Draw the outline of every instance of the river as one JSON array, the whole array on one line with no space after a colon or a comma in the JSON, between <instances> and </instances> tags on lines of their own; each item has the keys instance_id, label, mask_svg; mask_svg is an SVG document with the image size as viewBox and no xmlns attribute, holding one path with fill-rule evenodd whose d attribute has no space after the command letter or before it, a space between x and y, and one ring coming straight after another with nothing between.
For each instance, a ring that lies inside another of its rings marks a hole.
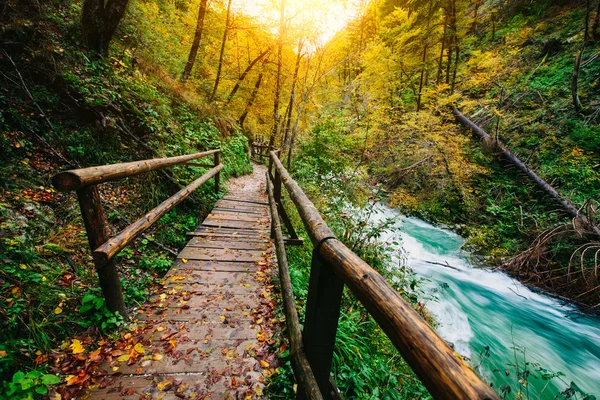
<instances>
[{"instance_id":1,"label":"river","mask_svg":"<svg viewBox=\"0 0 600 400\"><path fill-rule=\"evenodd\" d=\"M401 216L400 212L378 204L376 214L371 217L372 224L390 217L399 228L384 233L383 240L396 249L394 261L406 263L421 279L422 298L440 325L435 329L444 339L452 344L457 352L468 358L481 375L496 388L508 385L512 386L511 399L518 388L515 363L522 372L526 363L532 374L528 377L530 398L551 399L574 382L582 391L600 397L600 318L584 315L575 308L547 295L534 292L502 272L471 265L469 254L462 250L464 239L454 232L434 226L416 218ZM558 378L551 379L549 385L536 370L540 367L565 374ZM489 355L485 356L487 346Z\"/></svg>"}]
</instances>

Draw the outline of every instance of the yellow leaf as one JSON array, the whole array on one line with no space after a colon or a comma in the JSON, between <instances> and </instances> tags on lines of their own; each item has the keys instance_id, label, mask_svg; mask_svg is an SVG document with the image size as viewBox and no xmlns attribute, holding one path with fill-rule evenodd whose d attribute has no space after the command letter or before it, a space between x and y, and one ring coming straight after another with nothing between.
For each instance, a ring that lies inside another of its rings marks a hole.
<instances>
[{"instance_id":1,"label":"yellow leaf","mask_svg":"<svg viewBox=\"0 0 600 400\"><path fill-rule=\"evenodd\" d=\"M57 306L54 310L54 314L58 314L57 315L62 313L63 312L62 308L58 307Z\"/></svg>"},{"instance_id":2,"label":"yellow leaf","mask_svg":"<svg viewBox=\"0 0 600 400\"><path fill-rule=\"evenodd\" d=\"M120 356L117 358L117 361L121 362L125 362L129 360L130 359L130 355L129 354L125 354Z\"/></svg>"},{"instance_id":3,"label":"yellow leaf","mask_svg":"<svg viewBox=\"0 0 600 400\"><path fill-rule=\"evenodd\" d=\"M152 356L152 360L157 361L161 360L163 357L163 355L161 354L153 354Z\"/></svg>"},{"instance_id":4,"label":"yellow leaf","mask_svg":"<svg viewBox=\"0 0 600 400\"><path fill-rule=\"evenodd\" d=\"M74 339L73 338L71 345L69 346L73 353L74 354L76 354L83 353L85 350L82 345L80 340Z\"/></svg>"},{"instance_id":5,"label":"yellow leaf","mask_svg":"<svg viewBox=\"0 0 600 400\"><path fill-rule=\"evenodd\" d=\"M188 262L188 260L184 258L182 258L182 261L184 264Z\"/></svg>"},{"instance_id":6,"label":"yellow leaf","mask_svg":"<svg viewBox=\"0 0 600 400\"><path fill-rule=\"evenodd\" d=\"M167 329L164 327L158 327L157 326L156 331L161 332L165 331Z\"/></svg>"},{"instance_id":7,"label":"yellow leaf","mask_svg":"<svg viewBox=\"0 0 600 400\"><path fill-rule=\"evenodd\" d=\"M0 358L3 358L8 356L7 352L3 350L0 350Z\"/></svg>"},{"instance_id":8,"label":"yellow leaf","mask_svg":"<svg viewBox=\"0 0 600 400\"><path fill-rule=\"evenodd\" d=\"M223 315L221 315L220 318L221 321L224 321L226 317Z\"/></svg>"},{"instance_id":9,"label":"yellow leaf","mask_svg":"<svg viewBox=\"0 0 600 400\"><path fill-rule=\"evenodd\" d=\"M247 288L250 288L251 286L252 285L247 283L245 284L241 285L245 287Z\"/></svg>"},{"instance_id":10,"label":"yellow leaf","mask_svg":"<svg viewBox=\"0 0 600 400\"><path fill-rule=\"evenodd\" d=\"M172 386L171 381L165 380L165 381L158 383L157 387L159 391L162 391L167 390Z\"/></svg>"},{"instance_id":11,"label":"yellow leaf","mask_svg":"<svg viewBox=\"0 0 600 400\"><path fill-rule=\"evenodd\" d=\"M66 382L67 382L71 379L75 377L75 375L67 375L64 380Z\"/></svg>"},{"instance_id":12,"label":"yellow leaf","mask_svg":"<svg viewBox=\"0 0 600 400\"><path fill-rule=\"evenodd\" d=\"M145 349L143 345L142 344L138 342L134 347L135 351L139 354L143 354L145 353Z\"/></svg>"},{"instance_id":13,"label":"yellow leaf","mask_svg":"<svg viewBox=\"0 0 600 400\"><path fill-rule=\"evenodd\" d=\"M263 360L260 360L260 364L262 368L267 368L269 367L269 363Z\"/></svg>"},{"instance_id":14,"label":"yellow leaf","mask_svg":"<svg viewBox=\"0 0 600 400\"><path fill-rule=\"evenodd\" d=\"M115 372L120 368L118 366L114 366L113 368L112 366L112 371Z\"/></svg>"}]
</instances>

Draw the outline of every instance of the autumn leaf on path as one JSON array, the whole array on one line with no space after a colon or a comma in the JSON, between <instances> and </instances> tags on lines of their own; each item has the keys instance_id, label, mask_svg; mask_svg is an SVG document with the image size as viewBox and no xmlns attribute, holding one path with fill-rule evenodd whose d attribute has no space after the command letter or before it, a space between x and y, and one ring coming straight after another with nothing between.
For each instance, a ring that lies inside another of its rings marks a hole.
<instances>
[{"instance_id":1,"label":"autumn leaf on path","mask_svg":"<svg viewBox=\"0 0 600 400\"><path fill-rule=\"evenodd\" d=\"M76 339L73 339L71 344L69 347L72 351L73 354L77 354L85 352L85 350L81 343L81 341Z\"/></svg>"}]
</instances>

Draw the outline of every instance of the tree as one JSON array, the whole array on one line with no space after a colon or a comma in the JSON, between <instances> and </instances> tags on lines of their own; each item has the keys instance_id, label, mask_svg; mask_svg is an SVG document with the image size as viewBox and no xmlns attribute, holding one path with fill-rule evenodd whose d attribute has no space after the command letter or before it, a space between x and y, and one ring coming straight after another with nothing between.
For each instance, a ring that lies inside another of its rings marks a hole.
<instances>
[{"instance_id":1,"label":"tree","mask_svg":"<svg viewBox=\"0 0 600 400\"><path fill-rule=\"evenodd\" d=\"M245 120L248 114L250 108L253 104L256 98L262 81L263 75L262 71L259 75L255 84L255 86L247 103L244 111L242 115L240 116L239 121L240 126L243 127L244 123Z\"/></svg>"},{"instance_id":2,"label":"tree","mask_svg":"<svg viewBox=\"0 0 600 400\"><path fill-rule=\"evenodd\" d=\"M251 61L243 72L239 77L238 80L229 95L227 100L227 104L229 104L247 75L258 62L263 58L271 51L271 47L269 47L262 52L255 58Z\"/></svg>"},{"instance_id":3,"label":"tree","mask_svg":"<svg viewBox=\"0 0 600 400\"><path fill-rule=\"evenodd\" d=\"M280 118L279 115L279 103L281 87L282 58L285 30L285 0L281 0L280 5L280 21L278 43L277 66L276 82L274 103L273 120L273 125L269 141L269 149L272 149L279 129Z\"/></svg>"},{"instance_id":4,"label":"tree","mask_svg":"<svg viewBox=\"0 0 600 400\"><path fill-rule=\"evenodd\" d=\"M228 4L227 6L225 27L221 46L219 60L217 69L217 73L214 84L212 93L210 97L209 101L213 101L218 89L219 84L221 75L224 55L228 33L230 27L230 23L231 7L232 0L228 0Z\"/></svg>"},{"instance_id":5,"label":"tree","mask_svg":"<svg viewBox=\"0 0 600 400\"><path fill-rule=\"evenodd\" d=\"M202 38L203 29L207 6L208 0L201 0L197 21L197 23L194 37L186 65L180 79L183 83L188 79L190 75L194 65L201 42Z\"/></svg>"},{"instance_id":6,"label":"tree","mask_svg":"<svg viewBox=\"0 0 600 400\"><path fill-rule=\"evenodd\" d=\"M82 32L87 49L96 52L103 57L108 56L109 46L111 40L125 12L129 0L85 0L82 11Z\"/></svg>"},{"instance_id":7,"label":"tree","mask_svg":"<svg viewBox=\"0 0 600 400\"><path fill-rule=\"evenodd\" d=\"M285 150L289 147L289 145L291 138L291 124L294 102L295 104L295 90L298 78L298 74L301 60L303 55L302 53L303 43L301 38L298 44L298 51L295 66L291 87L289 100L285 115L284 122L285 127L284 130L284 135L282 141L282 153L285 154Z\"/></svg>"}]
</instances>

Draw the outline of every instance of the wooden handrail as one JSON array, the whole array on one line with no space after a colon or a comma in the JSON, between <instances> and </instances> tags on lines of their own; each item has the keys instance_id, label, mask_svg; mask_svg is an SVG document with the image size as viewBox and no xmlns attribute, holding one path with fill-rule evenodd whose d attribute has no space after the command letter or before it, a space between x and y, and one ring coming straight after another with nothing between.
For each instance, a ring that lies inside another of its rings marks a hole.
<instances>
[{"instance_id":1,"label":"wooden handrail","mask_svg":"<svg viewBox=\"0 0 600 400\"><path fill-rule=\"evenodd\" d=\"M317 254L350 289L367 309L435 399L499 399L499 397L468 365L427 323L386 281L383 277L336 238L312 203L282 165L275 152L271 151L271 160L292 201L296 207ZM311 302L309 286L309 298L306 305ZM311 285L313 282L313 274L311 270Z\"/></svg>"},{"instance_id":2,"label":"wooden handrail","mask_svg":"<svg viewBox=\"0 0 600 400\"><path fill-rule=\"evenodd\" d=\"M72 170L61 172L54 176L52 180L54 187L60 191L67 191L76 190L88 186L109 181L117 180L158 169L183 163L217 153L221 153L219 149L204 152L180 156L165 158L159 158L132 162L100 166Z\"/></svg>"},{"instance_id":3,"label":"wooden handrail","mask_svg":"<svg viewBox=\"0 0 600 400\"><path fill-rule=\"evenodd\" d=\"M295 375L300 384L299 389L304 390L308 399L313 400L321 400L324 398L321 393L303 348L302 341L302 337L289 271L285 245L279 220L278 206L275 200L273 185L268 173L266 173L267 187L274 236L282 298L290 342L290 353L294 367Z\"/></svg>"},{"instance_id":4,"label":"wooden handrail","mask_svg":"<svg viewBox=\"0 0 600 400\"><path fill-rule=\"evenodd\" d=\"M220 183L220 173L224 168L221 162L221 152L219 148L209 151L175 157L139 161L79 169L61 172L54 176L52 180L55 187L60 191L76 190L83 219L90 247L93 253L95 266L106 305L113 312L118 312L126 318L126 311L118 272L112 259L115 255L158 220L162 216L194 192L198 187L214 176L215 184L215 192L219 193ZM165 201L144 216L126 228L115 237L111 239L107 220L105 216L97 184L133 176L161 168L181 164L186 165L190 161L210 155L214 155L214 165L201 164L196 166L208 167L212 169Z\"/></svg>"},{"instance_id":5,"label":"wooden handrail","mask_svg":"<svg viewBox=\"0 0 600 400\"><path fill-rule=\"evenodd\" d=\"M96 262L100 265L104 265L137 237L151 226L165 214L195 191L203 184L223 170L224 166L220 164L163 202L138 220L131 224L117 235L106 242L93 251L93 256Z\"/></svg>"}]
</instances>

